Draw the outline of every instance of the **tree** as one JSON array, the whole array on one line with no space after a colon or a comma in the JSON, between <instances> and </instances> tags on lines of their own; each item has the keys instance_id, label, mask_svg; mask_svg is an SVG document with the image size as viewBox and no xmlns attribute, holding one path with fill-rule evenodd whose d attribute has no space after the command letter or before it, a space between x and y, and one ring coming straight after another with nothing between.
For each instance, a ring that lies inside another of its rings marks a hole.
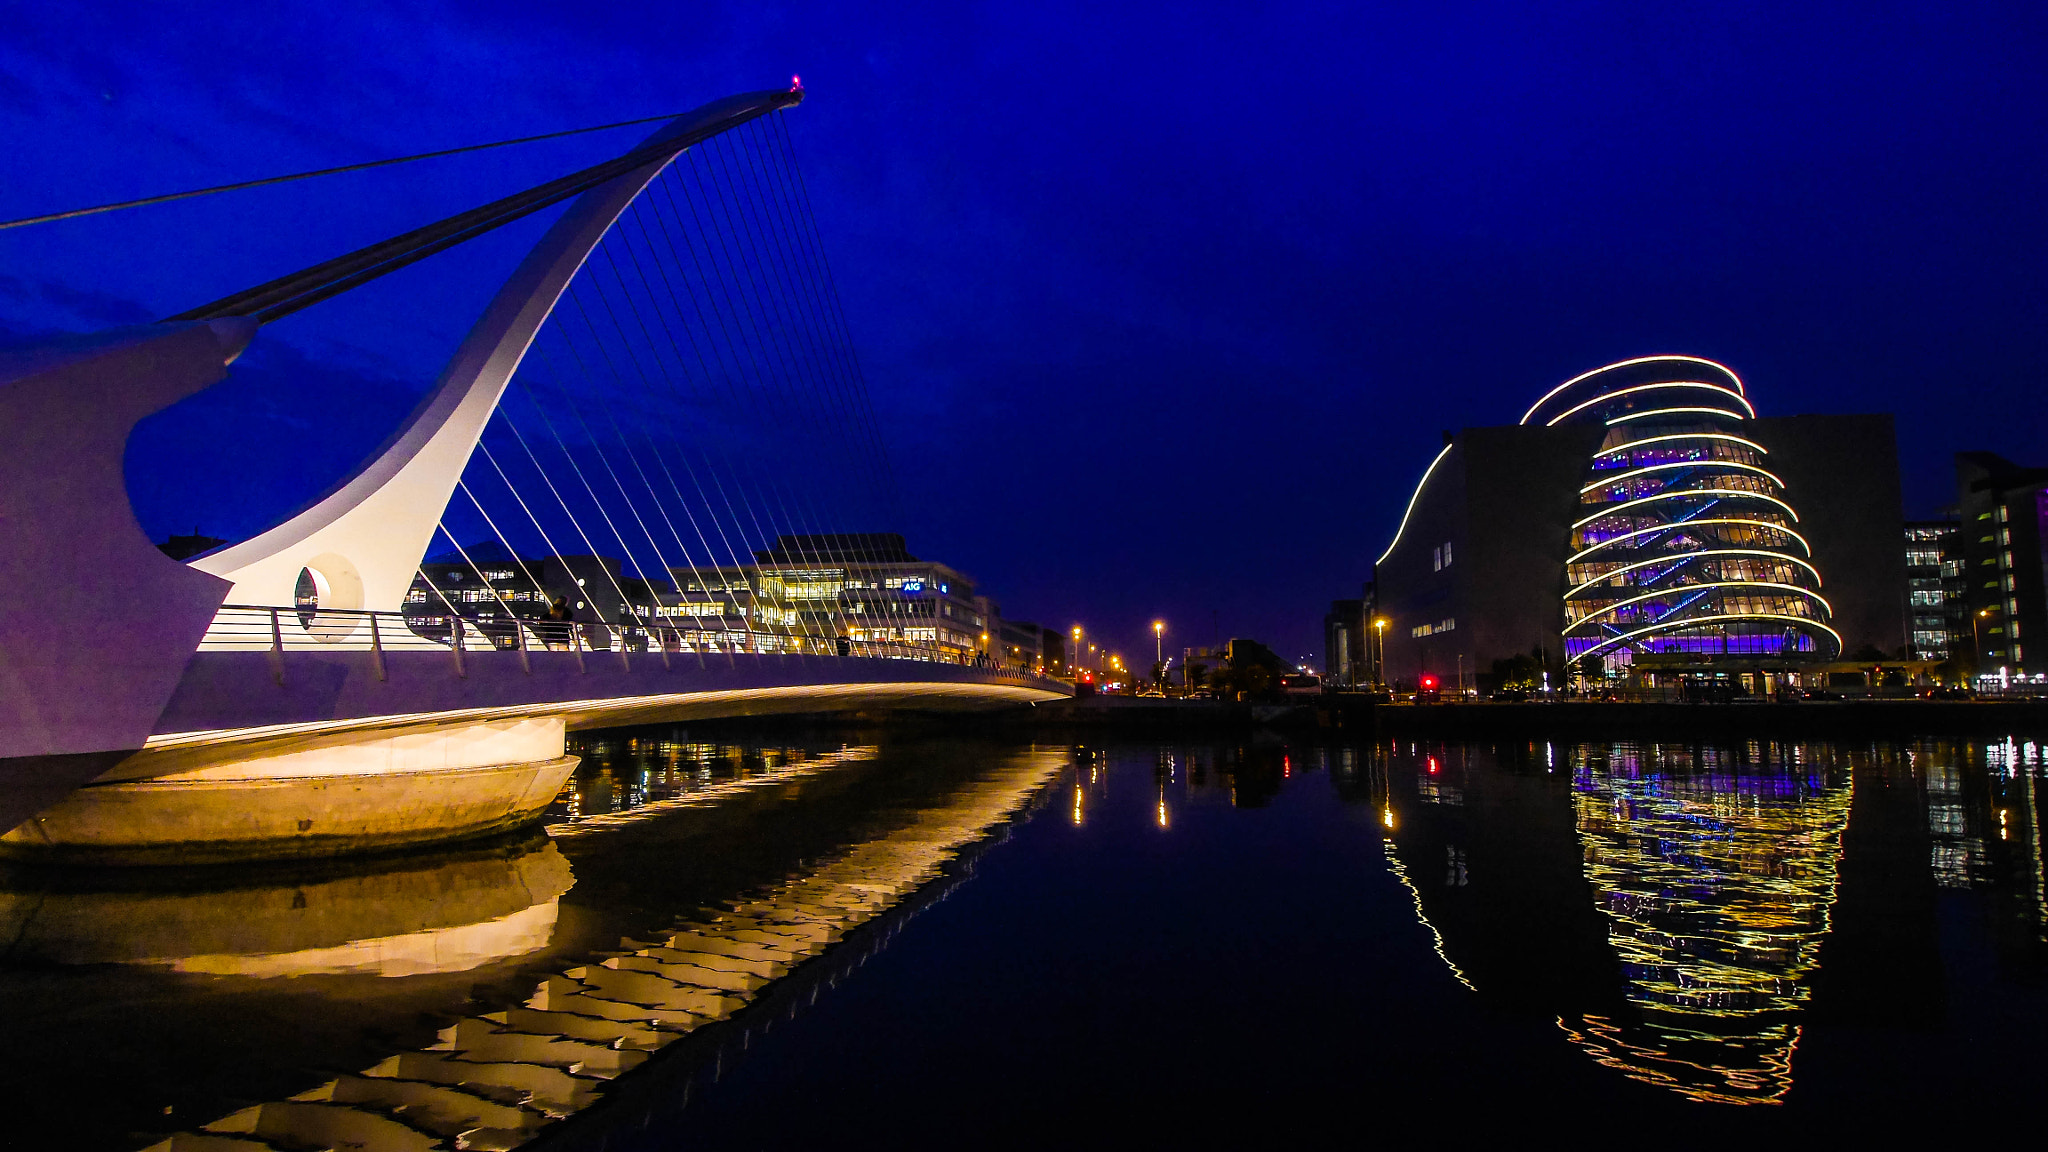
<instances>
[{"instance_id":1,"label":"tree","mask_svg":"<svg viewBox=\"0 0 2048 1152\"><path fill-rule=\"evenodd\" d=\"M1545 670L1540 660L1529 654L1517 654L1513 656L1493 661L1491 669L1495 683L1502 689L1534 689L1539 687Z\"/></svg>"}]
</instances>

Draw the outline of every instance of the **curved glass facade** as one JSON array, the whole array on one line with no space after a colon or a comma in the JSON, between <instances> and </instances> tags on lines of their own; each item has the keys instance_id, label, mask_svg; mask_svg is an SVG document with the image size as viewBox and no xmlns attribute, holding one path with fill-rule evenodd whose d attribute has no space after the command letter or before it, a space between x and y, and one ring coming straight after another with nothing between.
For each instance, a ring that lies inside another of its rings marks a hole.
<instances>
[{"instance_id":1,"label":"curved glass facade","mask_svg":"<svg viewBox=\"0 0 2048 1152\"><path fill-rule=\"evenodd\" d=\"M1607 430L1586 471L1571 537L1564 600L1564 638L1568 659L1590 655L1621 663L1637 653L1679 652L1740 655L1838 655L1841 638L1827 625L1831 612L1783 483L1768 467L1766 450L1744 434L1755 414L1734 371L1710 361L1681 355L1621 361L1567 381L1535 403L1522 424L1603 424Z\"/></svg>"}]
</instances>

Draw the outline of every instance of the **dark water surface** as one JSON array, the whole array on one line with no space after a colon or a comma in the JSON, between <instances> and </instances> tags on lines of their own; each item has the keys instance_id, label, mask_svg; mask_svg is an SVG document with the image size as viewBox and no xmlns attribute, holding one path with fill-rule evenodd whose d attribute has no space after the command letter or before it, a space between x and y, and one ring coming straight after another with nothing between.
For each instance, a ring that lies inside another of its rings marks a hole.
<instances>
[{"instance_id":1,"label":"dark water surface","mask_svg":"<svg viewBox=\"0 0 2048 1152\"><path fill-rule=\"evenodd\" d=\"M178 1149L511 1147L616 1148L1256 1142L1427 1133L1433 1143L1487 1136L1695 1145L1724 1137L1997 1130L2027 1125L2048 1064L2040 788L2048 753L2027 741L1673 744L1137 744L1079 748L862 733L747 740L639 732L584 741L585 764L551 816L551 835L425 856L294 870L0 876L0 1072L13 1146Z\"/></svg>"}]
</instances>

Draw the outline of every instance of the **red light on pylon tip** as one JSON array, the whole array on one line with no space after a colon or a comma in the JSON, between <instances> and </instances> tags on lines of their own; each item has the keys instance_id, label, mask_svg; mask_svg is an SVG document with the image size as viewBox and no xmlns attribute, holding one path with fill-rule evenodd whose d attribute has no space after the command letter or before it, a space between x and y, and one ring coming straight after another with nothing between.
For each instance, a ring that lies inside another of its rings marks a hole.
<instances>
[{"instance_id":1,"label":"red light on pylon tip","mask_svg":"<svg viewBox=\"0 0 2048 1152\"><path fill-rule=\"evenodd\" d=\"M793 73L791 91L802 91L803 87L800 76Z\"/></svg>"}]
</instances>

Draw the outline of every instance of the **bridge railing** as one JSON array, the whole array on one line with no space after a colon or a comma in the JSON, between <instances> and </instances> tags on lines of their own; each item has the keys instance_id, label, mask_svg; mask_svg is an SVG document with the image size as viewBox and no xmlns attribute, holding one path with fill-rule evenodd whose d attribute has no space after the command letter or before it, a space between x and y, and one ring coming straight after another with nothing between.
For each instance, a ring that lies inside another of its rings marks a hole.
<instances>
[{"instance_id":1,"label":"bridge railing","mask_svg":"<svg viewBox=\"0 0 2048 1152\"><path fill-rule=\"evenodd\" d=\"M450 654L459 672L463 654L495 650L525 653L548 650L574 652L580 658L610 652L664 657L670 654L781 654L878 658L979 667L985 672L1033 683L1046 679L1033 673L958 659L932 645L898 641L844 641L828 637L741 630L712 631L651 624L617 624L412 614L323 608L226 605L219 610L197 649L201 652L261 651L280 659L285 652L371 651L381 672L384 652L432 651Z\"/></svg>"}]
</instances>

